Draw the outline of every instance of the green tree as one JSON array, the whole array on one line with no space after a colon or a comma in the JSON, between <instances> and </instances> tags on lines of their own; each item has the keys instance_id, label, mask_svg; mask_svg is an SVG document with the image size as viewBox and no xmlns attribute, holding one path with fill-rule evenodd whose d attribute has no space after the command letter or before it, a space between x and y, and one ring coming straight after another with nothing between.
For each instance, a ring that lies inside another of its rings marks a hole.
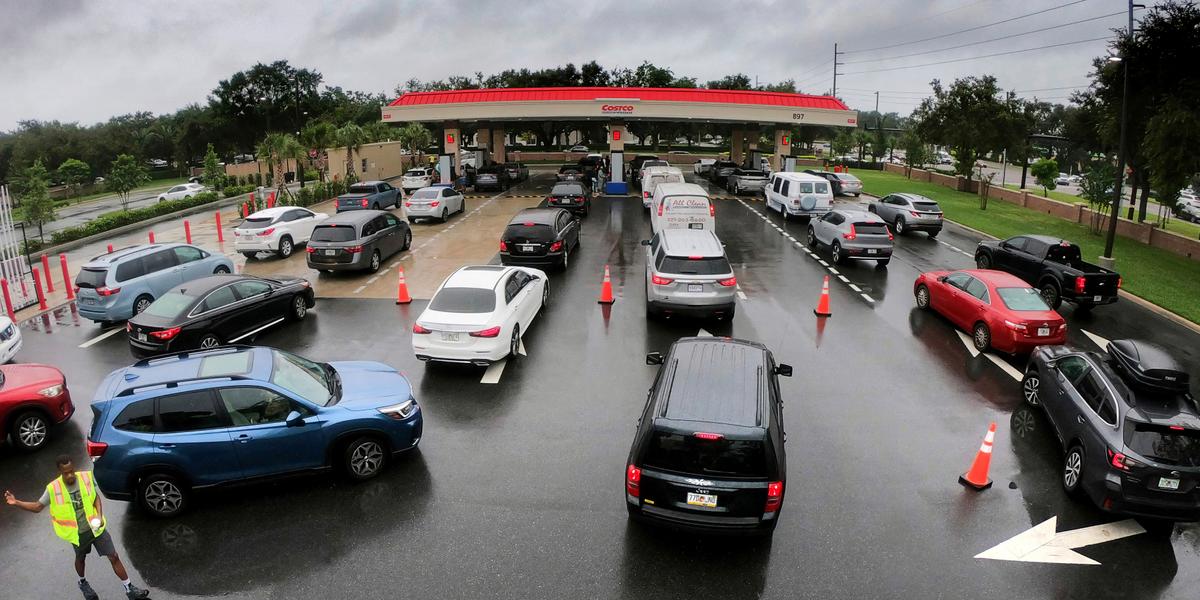
<instances>
[{"instance_id":1,"label":"green tree","mask_svg":"<svg viewBox=\"0 0 1200 600\"><path fill-rule=\"evenodd\" d=\"M911 177L911 168L922 166L928 162L929 158L928 146L915 132L910 129L901 137L900 144L905 153L906 175Z\"/></svg>"},{"instance_id":2,"label":"green tree","mask_svg":"<svg viewBox=\"0 0 1200 600\"><path fill-rule=\"evenodd\" d=\"M56 171L58 178L70 187L74 196L79 194L83 184L91 178L91 169L88 164L75 158L70 158L60 164Z\"/></svg>"},{"instance_id":3,"label":"green tree","mask_svg":"<svg viewBox=\"0 0 1200 600\"><path fill-rule=\"evenodd\" d=\"M1110 210L1113 197L1113 188L1115 181L1115 169L1106 159L1096 163L1084 174L1079 183L1079 195L1087 200L1092 211L1091 227L1092 233L1099 233L1103 224L1102 219Z\"/></svg>"},{"instance_id":4,"label":"green tree","mask_svg":"<svg viewBox=\"0 0 1200 600\"><path fill-rule=\"evenodd\" d=\"M202 179L205 185L212 189L219 190L224 187L225 177L225 172L219 163L218 157L214 149L213 144L209 143L207 147L203 163L203 170Z\"/></svg>"},{"instance_id":5,"label":"green tree","mask_svg":"<svg viewBox=\"0 0 1200 600\"><path fill-rule=\"evenodd\" d=\"M55 208L53 200L49 197L48 188L49 174L40 160L36 160L32 165L24 170L21 177L23 191L21 197L22 205L25 211L25 221L38 227L40 237L42 234L42 226L46 223L53 221L55 217Z\"/></svg>"},{"instance_id":6,"label":"green tree","mask_svg":"<svg viewBox=\"0 0 1200 600\"><path fill-rule=\"evenodd\" d=\"M335 135L337 145L345 148L346 154L345 160L346 178L347 183L357 180L353 156L354 152L360 149L361 146L368 141L366 134L363 128L354 123L348 123L338 128Z\"/></svg>"},{"instance_id":7,"label":"green tree","mask_svg":"<svg viewBox=\"0 0 1200 600\"><path fill-rule=\"evenodd\" d=\"M1043 186L1044 194L1048 195L1048 191L1056 188L1056 181L1059 171L1059 167L1057 161L1052 159L1039 159L1030 166L1029 171L1035 178L1039 185Z\"/></svg>"},{"instance_id":8,"label":"green tree","mask_svg":"<svg viewBox=\"0 0 1200 600\"><path fill-rule=\"evenodd\" d=\"M864 155L871 142L871 137L865 130L857 129L853 132L852 136L854 147L860 162L864 160Z\"/></svg>"},{"instance_id":9,"label":"green tree","mask_svg":"<svg viewBox=\"0 0 1200 600\"><path fill-rule=\"evenodd\" d=\"M404 146L410 151L414 161L414 166L422 164L421 157L424 149L433 143L433 137L429 130L422 123L412 122L401 129L398 133L399 138Z\"/></svg>"},{"instance_id":10,"label":"green tree","mask_svg":"<svg viewBox=\"0 0 1200 600\"><path fill-rule=\"evenodd\" d=\"M835 157L838 162L842 162L842 157L848 154L854 148L855 140L851 133L844 131L840 133L830 142L831 152Z\"/></svg>"},{"instance_id":11,"label":"green tree","mask_svg":"<svg viewBox=\"0 0 1200 600\"><path fill-rule=\"evenodd\" d=\"M280 196L287 193L284 178L284 172L286 168L286 161L290 159L298 160L306 153L303 147L291 134L272 133L267 135L264 139L256 148L256 154L260 160L265 160L270 166L273 175L272 186L278 191Z\"/></svg>"},{"instance_id":12,"label":"green tree","mask_svg":"<svg viewBox=\"0 0 1200 600\"><path fill-rule=\"evenodd\" d=\"M1032 109L1012 92L1004 92L999 89L993 76L959 78L948 89L935 79L932 83L934 95L924 100L914 112L916 133L923 139L935 144L947 146L955 160L955 173L965 177L972 178L978 157L991 153L997 153L1009 148L1023 147L1034 120Z\"/></svg>"},{"instance_id":13,"label":"green tree","mask_svg":"<svg viewBox=\"0 0 1200 600\"><path fill-rule=\"evenodd\" d=\"M335 144L336 136L336 129L329 122L320 121L307 125L300 133L299 142L309 150L315 150L317 155L316 166L321 182L325 182L328 176L328 161L326 153L329 147Z\"/></svg>"},{"instance_id":14,"label":"green tree","mask_svg":"<svg viewBox=\"0 0 1200 600\"><path fill-rule=\"evenodd\" d=\"M107 189L120 197L123 210L128 210L131 191L150 181L147 171L137 160L134 156L127 154L120 154L112 163L106 182Z\"/></svg>"}]
</instances>

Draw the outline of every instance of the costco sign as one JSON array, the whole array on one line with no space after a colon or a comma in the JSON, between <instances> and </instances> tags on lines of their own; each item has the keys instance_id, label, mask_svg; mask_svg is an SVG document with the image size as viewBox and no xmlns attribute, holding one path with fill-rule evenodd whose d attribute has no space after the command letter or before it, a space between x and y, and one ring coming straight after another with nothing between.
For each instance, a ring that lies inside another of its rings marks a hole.
<instances>
[{"instance_id":1,"label":"costco sign","mask_svg":"<svg viewBox=\"0 0 1200 600\"><path fill-rule=\"evenodd\" d=\"M601 109L602 113L606 113L610 114L614 113L621 114L626 114L634 112L634 105L624 105L602 104Z\"/></svg>"}]
</instances>

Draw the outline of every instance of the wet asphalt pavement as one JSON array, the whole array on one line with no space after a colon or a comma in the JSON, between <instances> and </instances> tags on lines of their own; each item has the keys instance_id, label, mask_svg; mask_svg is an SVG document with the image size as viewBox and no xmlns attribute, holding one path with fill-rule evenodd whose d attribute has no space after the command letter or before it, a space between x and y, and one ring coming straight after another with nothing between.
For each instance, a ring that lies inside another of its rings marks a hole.
<instances>
[{"instance_id":1,"label":"wet asphalt pavement","mask_svg":"<svg viewBox=\"0 0 1200 600\"><path fill-rule=\"evenodd\" d=\"M933 242L922 233L900 238L888 269L852 263L831 278L832 313L821 327L812 313L826 269L786 237L802 240L806 226L766 212L763 202L748 198L718 201L717 225L745 296L731 324L645 320L641 239L648 237L649 223L637 199L598 199L584 225L583 245L566 273L552 273L552 303L523 338L528 354L508 363L497 385L480 384L483 368L421 364L411 354L409 327L424 303L398 307L388 300L322 298L306 321L262 334L255 342L285 348L318 360L379 359L407 373L425 412L425 432L419 452L400 458L379 478L361 485L323 476L208 494L183 516L165 521L147 518L125 503L106 501L109 526L132 574L158 597L217 596L256 598L1196 598L1200 593L1200 525L1152 526L1146 534L1081 549L1101 567L981 561L973 556L1055 515L1062 531L1121 519L1066 497L1057 480L1062 453L1042 417L1022 407L1017 380L994 360L972 354L947 321L914 308L911 282L923 270L969 267L977 236L951 225ZM642 358L700 330L761 341L795 369L795 377L781 379L788 439L789 489L773 540L705 539L629 524L623 506L623 467L636 420L655 372ZM103 375L131 362L123 334L78 349L100 329L64 307L56 315L26 323L21 362L46 362L64 369L78 409L71 423L56 429L48 448L29 456L0 447L0 487L34 500L54 472L53 458L64 451L87 465L82 439L92 418L86 404ZM53 535L46 516L0 506L0 596L70 598L76 595L70 550ZM1082 317L1064 308L1075 346L1099 348L1082 330L1110 339L1134 335L1169 347L1200 378L1200 337L1132 303L1122 302ZM999 424L989 490L974 494L958 484L991 420ZM103 597L118 597L120 588L106 566L92 556L88 578ZM610 264L617 301L609 308L595 302L604 265Z\"/></svg>"}]
</instances>

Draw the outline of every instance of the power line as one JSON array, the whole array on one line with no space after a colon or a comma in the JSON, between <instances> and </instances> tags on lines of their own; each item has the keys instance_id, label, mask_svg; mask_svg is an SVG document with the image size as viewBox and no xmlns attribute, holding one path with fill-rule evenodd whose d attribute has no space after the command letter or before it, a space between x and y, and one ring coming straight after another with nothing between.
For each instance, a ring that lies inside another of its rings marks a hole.
<instances>
[{"instance_id":1,"label":"power line","mask_svg":"<svg viewBox=\"0 0 1200 600\"><path fill-rule=\"evenodd\" d=\"M797 82L809 80L818 75L823 76L827 74L825 71L831 63L831 60L823 63L815 69L810 70L801 75L796 77Z\"/></svg>"},{"instance_id":2,"label":"power line","mask_svg":"<svg viewBox=\"0 0 1200 600\"><path fill-rule=\"evenodd\" d=\"M1070 26L1119 15L1125 15L1125 10L1112 13L1042 28L974 42L965 43L959 45L896 56L889 57L846 62L847 65L894 60L929 54L942 52L1019 37Z\"/></svg>"},{"instance_id":3,"label":"power line","mask_svg":"<svg viewBox=\"0 0 1200 600\"><path fill-rule=\"evenodd\" d=\"M1044 88L1027 89L1019 90L1013 90L1017 93L1043 91L1050 91L1070 89L1077 89L1089 87L1091 84L1086 83L1074 86L1068 86Z\"/></svg>"},{"instance_id":4,"label":"power line","mask_svg":"<svg viewBox=\"0 0 1200 600\"><path fill-rule=\"evenodd\" d=\"M877 91L884 94L897 94L927 96L932 92L910 91L884 90L877 90L861 88L847 88L843 87L842 89L850 91L866 92L872 94Z\"/></svg>"},{"instance_id":5,"label":"power line","mask_svg":"<svg viewBox=\"0 0 1200 600\"><path fill-rule=\"evenodd\" d=\"M975 0L977 1L930 15L920 17L921 21L926 21L978 5L988 1L989 0ZM904 23L876 32L875 35L886 33L911 26L911 23Z\"/></svg>"},{"instance_id":6,"label":"power line","mask_svg":"<svg viewBox=\"0 0 1200 600\"><path fill-rule=\"evenodd\" d=\"M964 33L978 30L1010 22L1045 13L1089 1L1090 0L1074 0L1074 1L1041 10L994 22L948 33L912 41L858 50L845 51L846 54L861 53L910 45L933 40L940 39Z\"/></svg>"},{"instance_id":7,"label":"power line","mask_svg":"<svg viewBox=\"0 0 1200 600\"><path fill-rule=\"evenodd\" d=\"M876 69L845 73L845 75L884 72L947 64L1022 53L1044 49L1061 47L1091 42L1112 39L1106 36L1056 44L1047 45L1017 50L988 54L971 57L961 58L913 65Z\"/></svg>"}]
</instances>

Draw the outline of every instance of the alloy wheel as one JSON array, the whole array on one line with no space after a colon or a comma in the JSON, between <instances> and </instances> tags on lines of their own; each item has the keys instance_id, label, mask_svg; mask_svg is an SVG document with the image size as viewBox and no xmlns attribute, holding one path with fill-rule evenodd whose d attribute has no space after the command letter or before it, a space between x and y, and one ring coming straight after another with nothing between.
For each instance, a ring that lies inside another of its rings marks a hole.
<instances>
[{"instance_id":1,"label":"alloy wheel","mask_svg":"<svg viewBox=\"0 0 1200 600\"><path fill-rule=\"evenodd\" d=\"M1064 462L1063 480L1066 487L1070 490L1075 489L1079 482L1082 468L1082 457L1078 449L1072 449L1068 454Z\"/></svg>"},{"instance_id":2,"label":"alloy wheel","mask_svg":"<svg viewBox=\"0 0 1200 600\"><path fill-rule=\"evenodd\" d=\"M510 356L515 358L519 354L520 344L519 326L514 327L514 328L510 342Z\"/></svg>"},{"instance_id":3,"label":"alloy wheel","mask_svg":"<svg viewBox=\"0 0 1200 600\"><path fill-rule=\"evenodd\" d=\"M1040 404L1040 378L1033 375L1027 375L1022 383L1022 387L1024 398L1030 405L1037 406Z\"/></svg>"},{"instance_id":4,"label":"alloy wheel","mask_svg":"<svg viewBox=\"0 0 1200 600\"><path fill-rule=\"evenodd\" d=\"M297 295L293 301L293 311L297 320L302 319L306 316L307 306L304 298Z\"/></svg>"},{"instance_id":5,"label":"alloy wheel","mask_svg":"<svg viewBox=\"0 0 1200 600\"><path fill-rule=\"evenodd\" d=\"M378 442L372 441L364 441L355 447L351 455L349 465L352 471L356 476L364 478L374 475L379 470L382 465L383 457L383 452Z\"/></svg>"},{"instance_id":6,"label":"alloy wheel","mask_svg":"<svg viewBox=\"0 0 1200 600\"><path fill-rule=\"evenodd\" d=\"M161 480L150 483L147 487L144 494L145 503L154 511L163 514L169 514L178 510L182 504L183 496L182 492L172 481Z\"/></svg>"},{"instance_id":7,"label":"alloy wheel","mask_svg":"<svg viewBox=\"0 0 1200 600\"><path fill-rule=\"evenodd\" d=\"M990 344L990 332L984 324L979 324L974 328L973 335L973 341L975 348L981 352L983 352L987 350Z\"/></svg>"},{"instance_id":8,"label":"alloy wheel","mask_svg":"<svg viewBox=\"0 0 1200 600\"><path fill-rule=\"evenodd\" d=\"M280 248L280 256L284 258L289 257L292 253L293 249L293 245L291 239L285 238L281 241Z\"/></svg>"},{"instance_id":9,"label":"alloy wheel","mask_svg":"<svg viewBox=\"0 0 1200 600\"><path fill-rule=\"evenodd\" d=\"M150 305L153 302L147 298L139 298L136 303L134 310L135 314L139 314L146 310Z\"/></svg>"},{"instance_id":10,"label":"alloy wheel","mask_svg":"<svg viewBox=\"0 0 1200 600\"><path fill-rule=\"evenodd\" d=\"M47 424L43 417L33 414L22 419L17 428L17 436L22 446L30 449L39 447L45 442L47 433Z\"/></svg>"},{"instance_id":11,"label":"alloy wheel","mask_svg":"<svg viewBox=\"0 0 1200 600\"><path fill-rule=\"evenodd\" d=\"M916 298L917 306L923 309L929 307L929 290L924 286L922 286L917 289Z\"/></svg>"},{"instance_id":12,"label":"alloy wheel","mask_svg":"<svg viewBox=\"0 0 1200 600\"><path fill-rule=\"evenodd\" d=\"M217 347L220 343L218 338L212 334L208 334L202 338L199 344L199 349L209 349Z\"/></svg>"}]
</instances>

